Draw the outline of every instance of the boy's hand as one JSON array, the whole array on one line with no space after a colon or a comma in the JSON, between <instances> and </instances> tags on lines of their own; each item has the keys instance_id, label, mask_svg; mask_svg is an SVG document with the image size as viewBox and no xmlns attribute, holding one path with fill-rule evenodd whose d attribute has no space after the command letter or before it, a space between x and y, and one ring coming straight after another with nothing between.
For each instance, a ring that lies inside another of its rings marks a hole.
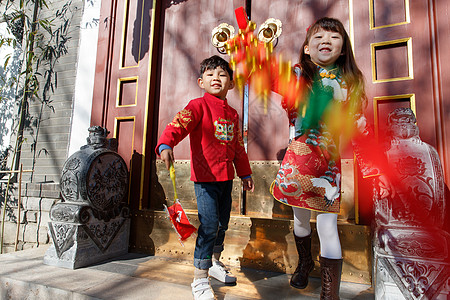
<instances>
[{"instance_id":1,"label":"boy's hand","mask_svg":"<svg viewBox=\"0 0 450 300\"><path fill-rule=\"evenodd\" d=\"M169 170L171 163L172 165L174 161L173 150L171 149L164 149L160 154L161 159L163 160L166 166L167 170Z\"/></svg>"},{"instance_id":2,"label":"boy's hand","mask_svg":"<svg viewBox=\"0 0 450 300\"><path fill-rule=\"evenodd\" d=\"M254 183L251 177L250 178L242 179L242 180L244 191L249 191L253 192L254 190Z\"/></svg>"}]
</instances>

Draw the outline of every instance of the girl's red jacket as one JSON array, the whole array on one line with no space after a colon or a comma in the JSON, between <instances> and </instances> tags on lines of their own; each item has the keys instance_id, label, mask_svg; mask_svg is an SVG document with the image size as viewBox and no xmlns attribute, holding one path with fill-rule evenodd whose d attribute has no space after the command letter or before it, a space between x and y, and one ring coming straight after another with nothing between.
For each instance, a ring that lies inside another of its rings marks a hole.
<instances>
[{"instance_id":1,"label":"girl's red jacket","mask_svg":"<svg viewBox=\"0 0 450 300\"><path fill-rule=\"evenodd\" d=\"M190 140L191 164L191 180L195 182L208 182L232 180L235 175L235 168L238 176L241 178L252 174L247 154L245 150L242 137L239 126L239 117L237 111L228 105L227 100L222 100L207 93L205 93L203 97L192 100L189 103L184 109L177 113L172 122L167 125L160 138L156 147L157 154L160 145L165 144L173 148L189 134Z\"/></svg>"}]
</instances>

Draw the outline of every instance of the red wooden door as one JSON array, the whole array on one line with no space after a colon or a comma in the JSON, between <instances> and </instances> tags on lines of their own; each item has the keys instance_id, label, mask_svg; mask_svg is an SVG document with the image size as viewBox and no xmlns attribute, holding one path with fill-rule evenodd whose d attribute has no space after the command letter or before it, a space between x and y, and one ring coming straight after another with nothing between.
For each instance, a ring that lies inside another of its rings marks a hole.
<instances>
[{"instance_id":1,"label":"red wooden door","mask_svg":"<svg viewBox=\"0 0 450 300\"><path fill-rule=\"evenodd\" d=\"M131 175L130 204L132 208L161 208L168 192L159 185L167 174L155 167L153 148L156 140L177 111L183 108L189 100L201 96L202 92L197 86L198 67L202 59L217 53L210 43L211 30L220 23L226 22L237 28L234 10L245 5L251 13L251 18L259 27L269 16L283 21L283 31L276 50L295 64L308 26L319 17L328 16L341 19L352 38L356 59L365 76L370 104L367 112L379 132L384 132L386 116L394 107L409 106L416 111L422 139L437 148L443 161L448 183L449 135L450 110L443 100L449 92L448 85L443 84L449 75L440 68L441 55L448 44L448 1L422 0L381 0L359 1L349 0L325 1L231 1L168 1L115 0L103 1L100 27L92 117L92 125L106 126L119 141L119 152L129 164ZM273 200L267 191L278 167L277 160L288 142L287 121L285 113L274 98L266 115L261 102L250 93L248 116L248 152L257 181L257 192L248 195L245 215L269 217L289 217L290 211L271 204ZM189 155L188 138L174 149L178 162L188 163ZM229 102L244 117L242 107L242 95L235 89L228 94ZM187 209L195 209L195 199L189 194L189 199L184 199ZM189 174L180 174L181 186L189 186ZM237 214L239 203L235 203L232 210ZM178 170L184 171L182 163ZM351 155L344 157L351 160Z\"/></svg>"},{"instance_id":2,"label":"red wooden door","mask_svg":"<svg viewBox=\"0 0 450 300\"><path fill-rule=\"evenodd\" d=\"M366 77L366 84L369 103L368 111L375 125L375 129L382 141L386 127L387 115L394 109L398 107L410 107L416 114L421 139L438 150L448 183L450 177L448 164L449 154L448 143L450 139L448 128L448 118L450 111L444 100L442 88L442 78L448 78L448 74L441 72L439 50L439 42L448 43L448 1L418 0L372 0L368 1L354 1L352 21L354 45L356 59Z\"/></svg>"},{"instance_id":3,"label":"red wooden door","mask_svg":"<svg viewBox=\"0 0 450 300\"><path fill-rule=\"evenodd\" d=\"M152 76L152 50L157 6L157 1L133 0L116 0L112 1L102 1L95 84L91 124L106 127L118 141L118 151L127 162L131 178L130 195L129 200L131 208L141 208L148 192L148 175L145 171L148 167L149 157L152 153L147 148L148 135L152 132L154 93Z\"/></svg>"}]
</instances>

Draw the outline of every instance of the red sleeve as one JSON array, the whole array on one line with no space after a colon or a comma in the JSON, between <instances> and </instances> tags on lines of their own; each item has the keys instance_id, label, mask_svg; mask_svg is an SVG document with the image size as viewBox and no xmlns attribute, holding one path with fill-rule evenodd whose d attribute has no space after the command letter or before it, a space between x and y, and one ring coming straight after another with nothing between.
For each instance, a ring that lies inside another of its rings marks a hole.
<instances>
[{"instance_id":1,"label":"red sleeve","mask_svg":"<svg viewBox=\"0 0 450 300\"><path fill-rule=\"evenodd\" d=\"M197 125L201 118L201 111L200 106L197 102L191 101L185 108L176 114L172 122L167 125L158 141L157 145L155 150L158 155L158 149L161 144L165 144L171 147L172 149L188 135Z\"/></svg>"},{"instance_id":2,"label":"red sleeve","mask_svg":"<svg viewBox=\"0 0 450 300\"><path fill-rule=\"evenodd\" d=\"M299 108L305 100L305 97L308 90L305 78L301 74L301 70L300 65L296 64L290 74L285 73L281 74L274 79L272 85L272 90L282 96L281 105L285 111L286 111L291 125L294 125L294 121L297 117Z\"/></svg>"}]
</instances>

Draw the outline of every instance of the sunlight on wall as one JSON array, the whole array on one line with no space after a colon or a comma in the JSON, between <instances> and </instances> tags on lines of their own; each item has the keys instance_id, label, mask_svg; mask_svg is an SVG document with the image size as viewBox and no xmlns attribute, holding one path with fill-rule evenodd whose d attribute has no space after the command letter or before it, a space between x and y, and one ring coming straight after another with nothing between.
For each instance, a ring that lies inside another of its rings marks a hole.
<instances>
[{"instance_id":1,"label":"sunlight on wall","mask_svg":"<svg viewBox=\"0 0 450 300\"><path fill-rule=\"evenodd\" d=\"M90 125L95 69L98 34L98 23L100 12L100 0L86 0L82 20L80 26L81 30L76 82L74 101L74 107L68 157L79 150L81 146L85 145L88 134L88 129Z\"/></svg>"},{"instance_id":2,"label":"sunlight on wall","mask_svg":"<svg viewBox=\"0 0 450 300\"><path fill-rule=\"evenodd\" d=\"M14 98L16 85L9 86L13 83L13 78L19 74L21 64L19 58L21 51L19 46L15 47L5 44L0 47L0 86L1 84L0 94L0 151L4 151L9 146L13 123L15 96ZM0 36L3 38L14 38L14 36L8 31L6 23L0 23ZM5 69L5 62L8 57L10 57L9 62Z\"/></svg>"}]
</instances>

